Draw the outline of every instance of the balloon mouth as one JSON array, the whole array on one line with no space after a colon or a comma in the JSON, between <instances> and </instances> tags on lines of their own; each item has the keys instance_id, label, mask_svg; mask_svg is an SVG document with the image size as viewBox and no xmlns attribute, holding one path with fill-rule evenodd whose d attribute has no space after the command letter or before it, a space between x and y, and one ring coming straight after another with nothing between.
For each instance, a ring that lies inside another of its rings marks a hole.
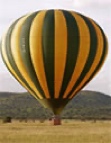
<instances>
[{"instance_id":1,"label":"balloon mouth","mask_svg":"<svg viewBox=\"0 0 111 143\"><path fill-rule=\"evenodd\" d=\"M62 99L57 98L59 99L47 99L43 98L45 99L40 99L40 101L42 104L42 105L51 110L53 110L51 111L55 114L53 115L60 115L66 105L70 100L71 99L66 98L64 99L60 98Z\"/></svg>"}]
</instances>

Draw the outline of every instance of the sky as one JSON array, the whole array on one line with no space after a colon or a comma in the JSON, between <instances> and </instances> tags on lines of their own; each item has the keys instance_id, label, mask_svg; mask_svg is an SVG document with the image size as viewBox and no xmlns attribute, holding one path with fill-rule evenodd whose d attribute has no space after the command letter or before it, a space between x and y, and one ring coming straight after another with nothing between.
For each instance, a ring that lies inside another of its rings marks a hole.
<instances>
[{"instance_id":1,"label":"sky","mask_svg":"<svg viewBox=\"0 0 111 143\"><path fill-rule=\"evenodd\" d=\"M111 51L110 47L111 43L111 0L21 0L23 1L17 0L0 0L0 38L1 38L4 32L10 25L13 21L25 14L42 9L61 9L72 10L78 12L95 20L102 28L107 36L109 48L107 58L102 68L98 74L96 75L94 79L90 81L90 83L83 89L86 90L91 90L105 93L106 94L111 95L111 67L110 65L111 61L111 57L110 55ZM0 91L20 92L25 91L22 87L12 76L8 71L4 64L3 63L1 56L0 57Z\"/></svg>"}]
</instances>

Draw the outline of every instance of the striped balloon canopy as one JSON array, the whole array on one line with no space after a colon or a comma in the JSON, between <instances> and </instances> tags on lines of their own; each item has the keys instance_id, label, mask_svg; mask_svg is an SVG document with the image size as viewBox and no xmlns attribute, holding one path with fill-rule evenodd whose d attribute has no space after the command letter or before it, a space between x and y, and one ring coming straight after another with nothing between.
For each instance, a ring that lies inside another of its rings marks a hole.
<instances>
[{"instance_id":1,"label":"striped balloon canopy","mask_svg":"<svg viewBox=\"0 0 111 143\"><path fill-rule=\"evenodd\" d=\"M55 115L60 114L63 109L68 102L91 80L100 69L104 63L107 52L107 40L105 35L103 31L97 23L91 19L78 13L73 11L61 10L51 9L53 10L43 10L31 13L24 16L18 19L9 27L7 31L4 35L1 41L1 53L3 60L6 65L8 69L21 85L27 89L31 95L32 95L42 104L46 107L51 109Z\"/></svg>"}]
</instances>

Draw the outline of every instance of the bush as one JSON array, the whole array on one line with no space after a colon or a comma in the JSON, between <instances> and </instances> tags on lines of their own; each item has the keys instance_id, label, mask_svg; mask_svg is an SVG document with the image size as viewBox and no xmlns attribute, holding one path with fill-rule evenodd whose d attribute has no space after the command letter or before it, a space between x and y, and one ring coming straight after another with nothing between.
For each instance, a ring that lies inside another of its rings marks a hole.
<instances>
[{"instance_id":1,"label":"bush","mask_svg":"<svg viewBox=\"0 0 111 143\"><path fill-rule=\"evenodd\" d=\"M3 119L3 123L11 123L12 119L11 117L6 117Z\"/></svg>"},{"instance_id":2,"label":"bush","mask_svg":"<svg viewBox=\"0 0 111 143\"><path fill-rule=\"evenodd\" d=\"M39 119L40 123L44 123L45 121L44 117L43 119Z\"/></svg>"}]
</instances>

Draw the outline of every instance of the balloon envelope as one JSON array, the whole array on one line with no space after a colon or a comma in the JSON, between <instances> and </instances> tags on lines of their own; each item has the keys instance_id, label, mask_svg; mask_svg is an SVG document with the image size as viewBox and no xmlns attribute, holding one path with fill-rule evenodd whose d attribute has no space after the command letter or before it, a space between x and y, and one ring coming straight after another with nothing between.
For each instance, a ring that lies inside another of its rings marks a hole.
<instances>
[{"instance_id":1,"label":"balloon envelope","mask_svg":"<svg viewBox=\"0 0 111 143\"><path fill-rule=\"evenodd\" d=\"M36 98L45 106L49 108L56 114L60 114L64 107L76 94L79 91L89 82L100 69L105 59L107 52L107 42L106 37L103 31L97 23L91 19L73 11L59 10L42 10L24 16L16 20L9 28L6 33L3 37L1 43L1 51L2 57L7 67L14 77Z\"/></svg>"}]
</instances>

